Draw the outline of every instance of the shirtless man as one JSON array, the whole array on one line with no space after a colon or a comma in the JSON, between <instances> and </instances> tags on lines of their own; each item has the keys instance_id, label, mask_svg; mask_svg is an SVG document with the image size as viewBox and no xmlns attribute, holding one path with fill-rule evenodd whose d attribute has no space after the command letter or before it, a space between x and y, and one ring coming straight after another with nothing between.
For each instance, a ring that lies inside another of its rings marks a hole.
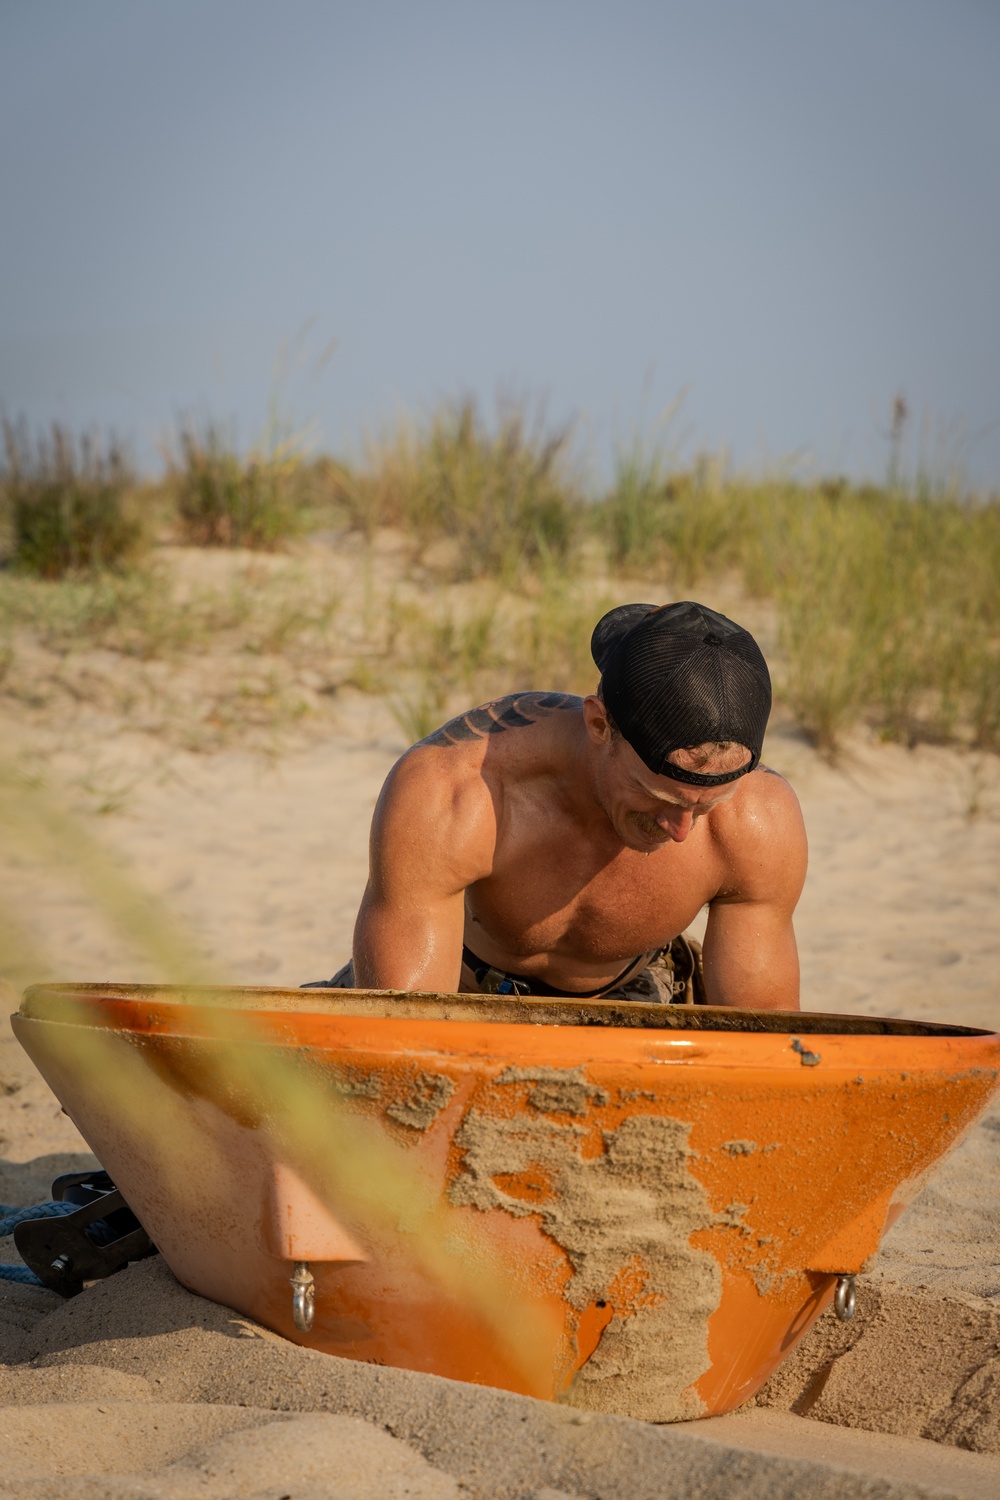
<instances>
[{"instance_id":1,"label":"shirtless man","mask_svg":"<svg viewBox=\"0 0 1000 1500\"><path fill-rule=\"evenodd\" d=\"M602 675L597 693L582 699L557 693L518 693L467 712L411 748L390 771L376 807L371 834L370 875L355 927L352 961L329 983L342 987L670 999L636 985L660 953L709 904L704 950L704 1000L713 1005L789 1010L799 1008L799 972L792 917L806 874L806 841L798 801L786 781L758 764L771 697L765 660L749 633L704 605L681 603L667 606L627 605L606 614L593 633L592 652Z\"/></svg>"}]
</instances>

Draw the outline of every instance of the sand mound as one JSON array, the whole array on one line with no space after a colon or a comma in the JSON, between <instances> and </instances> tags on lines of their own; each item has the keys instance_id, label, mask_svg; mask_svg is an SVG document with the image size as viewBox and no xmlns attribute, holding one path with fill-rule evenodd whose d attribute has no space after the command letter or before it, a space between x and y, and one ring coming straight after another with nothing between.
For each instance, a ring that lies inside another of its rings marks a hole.
<instances>
[{"instance_id":1,"label":"sand mound","mask_svg":"<svg viewBox=\"0 0 1000 1500\"><path fill-rule=\"evenodd\" d=\"M93 1365L57 1365L53 1367L37 1369L23 1366L0 1368L0 1407L21 1406L49 1403L145 1401L152 1397L152 1388L145 1378L109 1367Z\"/></svg>"},{"instance_id":2,"label":"sand mound","mask_svg":"<svg viewBox=\"0 0 1000 1500\"><path fill-rule=\"evenodd\" d=\"M382 1370L302 1349L236 1313L184 1291L158 1257L137 1264L51 1310L48 1300L22 1335L16 1358L32 1367L17 1377L30 1401L102 1399L213 1402L292 1411L339 1411L369 1417L381 1413L387 1391L418 1401L437 1402L446 1387L469 1401L477 1389L406 1371ZM818 1322L759 1395L758 1403L839 1425L902 1436L927 1438L984 1453L1000 1453L1000 1308L988 1300L860 1281L856 1318L844 1325L827 1315ZM0 1393L13 1377L0 1375Z\"/></svg>"},{"instance_id":3,"label":"sand mound","mask_svg":"<svg viewBox=\"0 0 1000 1500\"><path fill-rule=\"evenodd\" d=\"M119 1402L81 1403L71 1408L50 1404L17 1406L0 1412L0 1445L4 1454L3 1481L11 1490L30 1479L86 1474L122 1474L159 1468L205 1447L228 1433L260 1424L263 1414L243 1409L197 1405L147 1405L138 1413L133 1403ZM265 1413L264 1420L275 1421L274 1413Z\"/></svg>"},{"instance_id":4,"label":"sand mound","mask_svg":"<svg viewBox=\"0 0 1000 1500\"><path fill-rule=\"evenodd\" d=\"M67 1476L74 1476L73 1494L81 1500L89 1496L121 1500L228 1500L234 1496L295 1496L295 1500L369 1500L374 1493L386 1500L457 1500L463 1491L454 1478L434 1468L409 1446L357 1418L317 1413L289 1419L239 1407L152 1404L138 1410L128 1403L75 1406L71 1412L49 1406L28 1406L0 1414L5 1476L0 1495L65 1500Z\"/></svg>"},{"instance_id":5,"label":"sand mound","mask_svg":"<svg viewBox=\"0 0 1000 1500\"><path fill-rule=\"evenodd\" d=\"M996 1199L996 1186L1000 1181L1000 1107L995 1103L958 1148L935 1169L929 1182L887 1236L879 1252L875 1277L912 1288L994 1299L1000 1297L1000 1216Z\"/></svg>"},{"instance_id":6,"label":"sand mound","mask_svg":"<svg viewBox=\"0 0 1000 1500\"><path fill-rule=\"evenodd\" d=\"M7 1359L16 1358L23 1333L32 1328L44 1314L62 1305L62 1299L56 1294L45 1289L3 1281L0 1285L0 1344ZM19 1259L11 1247L11 1252L4 1259L16 1263Z\"/></svg>"},{"instance_id":7,"label":"sand mound","mask_svg":"<svg viewBox=\"0 0 1000 1500\"><path fill-rule=\"evenodd\" d=\"M947 1295L861 1280L855 1318L845 1325L828 1316L822 1317L756 1398L759 1405L778 1407L830 1423L877 1432L923 1437L981 1452L1000 1453L1000 1307L984 1299L958 1295Z\"/></svg>"},{"instance_id":8,"label":"sand mound","mask_svg":"<svg viewBox=\"0 0 1000 1500\"><path fill-rule=\"evenodd\" d=\"M749 1500L808 1494L810 1499L992 1493L967 1486L996 1461L927 1444L928 1458L953 1452L965 1489L862 1474L848 1455L842 1466L806 1455L747 1450L738 1429L663 1427L586 1413L422 1374L355 1363L303 1349L180 1287L160 1259L152 1257L54 1307L46 1300L22 1334L17 1363L0 1372L0 1449L11 1455L0 1495L64 1499L67 1473L80 1500L182 1500L231 1496L280 1497L469 1496L481 1500L549 1500L590 1495L605 1500L650 1500L738 1493ZM921 1349L937 1351L932 1383L915 1351L913 1303L923 1309L929 1298L883 1287L863 1293L857 1318L847 1329L826 1317L771 1384L768 1400L795 1410L811 1401L810 1415L855 1426L882 1382L881 1432L910 1434L937 1423L946 1442L998 1450L995 1395L974 1378L997 1355L997 1312L974 1299L933 1299L936 1320L920 1322ZM822 1375L843 1362L844 1376ZM917 1389L932 1391L929 1408Z\"/></svg>"}]
</instances>

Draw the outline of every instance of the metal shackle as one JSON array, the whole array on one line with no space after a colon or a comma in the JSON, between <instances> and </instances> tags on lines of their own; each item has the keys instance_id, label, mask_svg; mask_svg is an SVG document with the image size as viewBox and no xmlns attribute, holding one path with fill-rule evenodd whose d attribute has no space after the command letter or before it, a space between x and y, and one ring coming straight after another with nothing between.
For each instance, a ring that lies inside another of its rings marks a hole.
<instances>
[{"instance_id":1,"label":"metal shackle","mask_svg":"<svg viewBox=\"0 0 1000 1500\"><path fill-rule=\"evenodd\" d=\"M313 1325L315 1309L315 1282L307 1262L297 1262L293 1274L289 1279L293 1292L293 1319L295 1327L302 1332L309 1332Z\"/></svg>"},{"instance_id":2,"label":"metal shackle","mask_svg":"<svg viewBox=\"0 0 1000 1500\"><path fill-rule=\"evenodd\" d=\"M846 1273L838 1277L834 1297L834 1311L839 1321L846 1322L853 1318L856 1307L856 1296L855 1275L851 1273Z\"/></svg>"}]
</instances>

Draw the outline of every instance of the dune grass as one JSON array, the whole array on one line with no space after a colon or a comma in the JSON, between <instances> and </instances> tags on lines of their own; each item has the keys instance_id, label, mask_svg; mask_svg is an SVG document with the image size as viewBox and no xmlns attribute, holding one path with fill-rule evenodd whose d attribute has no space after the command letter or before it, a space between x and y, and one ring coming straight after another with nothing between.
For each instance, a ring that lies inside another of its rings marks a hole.
<instances>
[{"instance_id":1,"label":"dune grass","mask_svg":"<svg viewBox=\"0 0 1000 1500\"><path fill-rule=\"evenodd\" d=\"M173 501L181 540L198 545L274 550L302 532L306 517L304 482L306 471L294 439L242 455L230 435L219 425L209 420L200 427L190 423L182 424L168 458L167 486Z\"/></svg>"},{"instance_id":2,"label":"dune grass","mask_svg":"<svg viewBox=\"0 0 1000 1500\"><path fill-rule=\"evenodd\" d=\"M864 721L884 737L905 743L957 741L996 751L1000 742L1000 502L918 497L872 488L832 484L752 483L733 480L717 486L690 483L676 492L666 532L675 592L703 588L719 571L735 570L749 594L775 604L781 648L774 668L779 695L813 742L833 755L850 726Z\"/></svg>"},{"instance_id":3,"label":"dune grass","mask_svg":"<svg viewBox=\"0 0 1000 1500\"><path fill-rule=\"evenodd\" d=\"M424 425L401 422L380 440L369 440L363 461L343 488L343 501L350 523L370 536L379 527L397 527L412 541L415 561L423 562L434 543L450 544L437 566L453 578L492 578L511 584L525 570L567 559L581 530L584 496L569 462L569 431L547 431L542 415L532 418L522 404L501 405L494 428L486 424L473 400L444 404Z\"/></svg>"},{"instance_id":4,"label":"dune grass","mask_svg":"<svg viewBox=\"0 0 1000 1500\"><path fill-rule=\"evenodd\" d=\"M338 593L327 581L310 576L293 564L267 574L243 565L220 583L182 586L176 570L162 564L118 575L105 573L66 579L57 586L14 576L0 583L0 638L21 630L56 655L68 655L90 647L144 660L164 660L188 654L205 654L224 644L252 655L290 654L310 642L317 647L326 642L339 607Z\"/></svg>"},{"instance_id":5,"label":"dune grass","mask_svg":"<svg viewBox=\"0 0 1000 1500\"><path fill-rule=\"evenodd\" d=\"M134 479L114 444L77 445L61 431L33 447L23 426L6 428L5 515L14 569L0 577L0 675L15 681L18 655L31 640L64 657L91 647L143 661L183 660L223 651L267 664L268 680L229 684L220 723L294 716L296 674L308 668L330 683L382 695L405 738L419 739L464 703L530 686L588 691L595 684L588 646L591 627L605 608L629 598L717 600L719 584L765 604L774 625L771 657L778 700L817 746L834 758L852 727L862 724L887 739L961 743L987 752L1000 749L1000 498L972 498L895 478L893 487L733 475L723 457L707 455L681 467L672 451L636 442L621 451L608 490L588 497L566 430L551 429L521 406L502 407L492 425L467 401L446 404L422 423L399 422L352 466L330 457L303 464L293 445L241 459L217 427L181 428L163 493L176 507L166 529L205 546L296 547L294 537L323 522L331 551L328 574L290 559L281 577L237 567L225 584L183 587L161 564L136 566ZM52 515L83 518L71 544L35 541ZM349 574L333 563L351 554Z\"/></svg>"},{"instance_id":6,"label":"dune grass","mask_svg":"<svg viewBox=\"0 0 1000 1500\"><path fill-rule=\"evenodd\" d=\"M496 588L488 600L413 603L399 611L395 632L377 647L377 680L394 719L408 742L419 740L471 703L534 688L585 694L594 690L597 675L588 647L595 620L622 597L595 580L583 587L580 580L551 576L526 595Z\"/></svg>"},{"instance_id":7,"label":"dune grass","mask_svg":"<svg viewBox=\"0 0 1000 1500\"><path fill-rule=\"evenodd\" d=\"M336 581L294 559L251 559L236 553L215 580L192 579L185 565L193 555L182 551L125 574L81 575L52 583L15 574L0 575L0 689L9 709L27 710L63 744L82 709L113 716L123 729L134 729L190 750L215 750L238 742L273 756L287 744L289 734L337 689L340 675L331 675L337 656L341 594Z\"/></svg>"},{"instance_id":8,"label":"dune grass","mask_svg":"<svg viewBox=\"0 0 1000 1500\"><path fill-rule=\"evenodd\" d=\"M47 431L33 436L26 422L2 420L3 458L0 468L0 502L7 560L19 570L52 580L74 573L105 570L134 562L149 537L139 503L136 477L126 449L112 437L104 442L97 433L86 433L79 438L58 422Z\"/></svg>"}]
</instances>

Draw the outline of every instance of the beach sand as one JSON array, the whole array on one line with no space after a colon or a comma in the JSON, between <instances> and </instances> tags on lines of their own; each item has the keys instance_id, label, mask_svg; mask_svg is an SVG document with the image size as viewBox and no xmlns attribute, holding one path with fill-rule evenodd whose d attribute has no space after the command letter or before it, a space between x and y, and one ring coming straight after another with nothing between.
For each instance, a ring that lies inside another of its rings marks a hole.
<instances>
[{"instance_id":1,"label":"beach sand","mask_svg":"<svg viewBox=\"0 0 1000 1500\"><path fill-rule=\"evenodd\" d=\"M769 1383L754 1407L728 1417L667 1428L579 1412L404 1371L379 1369L302 1350L179 1287L157 1257L137 1265L65 1303L53 1293L0 1282L0 1494L13 1496L256 1497L560 1497L997 1495L1000 1487L1000 1107L977 1125L889 1236L875 1271L860 1283L858 1316L846 1326L826 1315ZM798 917L805 1008L953 1021L1000 1030L1000 777L995 760L926 746L913 752L857 738L834 769L780 724L766 749L769 762L789 776L802 798L811 844L811 872ZM367 824L382 779L402 745L381 705L359 698L331 731L272 762L232 749L208 757L154 748L137 736L116 741L122 777L137 780L123 807L98 821L102 836L188 923L207 959L227 982L290 985L330 976L348 954L354 913L365 878ZM22 1204L46 1197L52 1176L92 1158L8 1032L0 1043L0 1202ZM27 856L5 874L10 896L46 937L46 977L105 980L153 977L67 881L60 884Z\"/></svg>"}]
</instances>

